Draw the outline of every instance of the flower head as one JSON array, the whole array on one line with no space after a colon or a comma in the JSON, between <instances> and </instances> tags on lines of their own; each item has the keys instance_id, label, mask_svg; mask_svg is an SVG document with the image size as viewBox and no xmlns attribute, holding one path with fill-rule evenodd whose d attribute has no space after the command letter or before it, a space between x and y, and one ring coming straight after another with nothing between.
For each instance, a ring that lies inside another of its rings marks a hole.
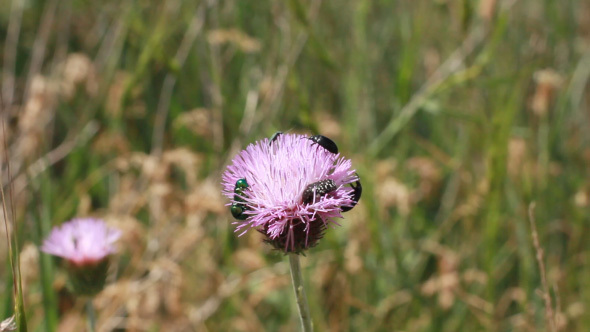
<instances>
[{"instance_id":1,"label":"flower head","mask_svg":"<svg viewBox=\"0 0 590 332\"><path fill-rule=\"evenodd\" d=\"M115 251L114 244L121 235L121 231L108 227L103 220L91 218L78 218L65 223L53 229L42 245L41 250L47 253L64 258L67 262L66 266L72 288L76 294L93 296L98 293L104 288L109 262L108 256Z\"/></svg>"},{"instance_id":2,"label":"flower head","mask_svg":"<svg viewBox=\"0 0 590 332\"><path fill-rule=\"evenodd\" d=\"M330 151L306 136L293 134L284 134L273 137L273 140L264 139L248 146L237 155L222 176L223 194L229 198L232 212L238 221L237 231L242 231L241 235L251 228L256 228L267 237L267 241L276 247L289 252L300 252L316 244L330 223L337 224L333 218L342 218L342 208L354 206L354 189L346 185L358 180L350 160Z\"/></svg>"},{"instance_id":3,"label":"flower head","mask_svg":"<svg viewBox=\"0 0 590 332\"><path fill-rule=\"evenodd\" d=\"M64 258L71 264L76 265L91 265L99 262L115 251L114 244L121 235L121 231L111 228L109 228L103 220L91 218L76 218L57 227L53 228L50 234L45 240L41 248L43 252Z\"/></svg>"}]
</instances>

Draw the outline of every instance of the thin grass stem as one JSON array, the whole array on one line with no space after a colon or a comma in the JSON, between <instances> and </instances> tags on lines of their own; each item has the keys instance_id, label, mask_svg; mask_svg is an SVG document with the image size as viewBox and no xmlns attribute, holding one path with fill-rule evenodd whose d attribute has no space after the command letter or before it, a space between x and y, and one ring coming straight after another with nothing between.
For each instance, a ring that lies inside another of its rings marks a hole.
<instances>
[{"instance_id":1,"label":"thin grass stem","mask_svg":"<svg viewBox=\"0 0 590 332\"><path fill-rule=\"evenodd\" d=\"M2 208L5 224L7 237L9 236L8 241L11 271L13 278L13 284L15 316L18 332L27 332L27 324L24 306L22 283L21 283L19 247L18 242L18 230L15 218L16 214L14 204L14 187L11 174L10 161L8 154L8 147L6 141L6 133L5 122L1 120L1 127L3 135L4 160L6 161L7 174L8 178L8 191L10 199L10 205L11 217L7 212L7 202L4 190L3 185L0 185ZM9 219L12 223L12 232L8 233L8 225Z\"/></svg>"}]
</instances>

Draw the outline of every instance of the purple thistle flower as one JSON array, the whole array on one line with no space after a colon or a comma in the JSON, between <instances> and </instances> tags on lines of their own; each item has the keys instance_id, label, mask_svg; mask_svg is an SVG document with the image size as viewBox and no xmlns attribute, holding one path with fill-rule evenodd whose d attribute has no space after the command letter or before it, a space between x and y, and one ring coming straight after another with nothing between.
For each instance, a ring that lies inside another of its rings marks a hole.
<instances>
[{"instance_id":1,"label":"purple thistle flower","mask_svg":"<svg viewBox=\"0 0 590 332\"><path fill-rule=\"evenodd\" d=\"M235 222L242 236L249 228L256 228L266 236L269 243L288 252L300 252L316 244L330 223L338 225L333 218L342 218L341 207L350 207L354 205L353 198L354 190L347 185L359 180L351 167L351 161L327 150L304 135L283 134L276 137L271 143L267 138L251 144L237 155L222 176L223 194L232 201L227 205L237 205L242 207L245 220ZM242 190L236 190L236 182L244 178L249 186Z\"/></svg>"},{"instance_id":2,"label":"purple thistle flower","mask_svg":"<svg viewBox=\"0 0 590 332\"><path fill-rule=\"evenodd\" d=\"M114 243L118 240L121 235L120 231L116 229L108 227L104 221L100 219L88 218L76 218L57 227L54 227L49 235L44 241L41 250L46 253L64 258L72 265L76 266L93 265L99 263L109 255L115 251Z\"/></svg>"}]
</instances>

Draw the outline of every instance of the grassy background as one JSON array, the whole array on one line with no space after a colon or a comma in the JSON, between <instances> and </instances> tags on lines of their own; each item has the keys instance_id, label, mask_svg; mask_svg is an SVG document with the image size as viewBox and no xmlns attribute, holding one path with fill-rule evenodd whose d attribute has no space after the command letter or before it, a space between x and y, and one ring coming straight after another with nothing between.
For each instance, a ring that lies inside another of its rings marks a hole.
<instances>
[{"instance_id":1,"label":"grassy background","mask_svg":"<svg viewBox=\"0 0 590 332\"><path fill-rule=\"evenodd\" d=\"M109 286L95 301L101 331L299 331L299 325L285 257L261 244L261 236L253 232L237 239L230 214L220 193L220 175L230 158L249 143L280 131L323 134L334 139L361 174L364 192L360 204L302 260L316 331L550 331L527 210L533 200L557 327L561 331L586 331L590 326L589 206L590 122L590 2L579 0L381 1L359 0L214 1L154 1L1 0L2 116L5 124L2 177L7 184L6 163L11 162L15 191L13 195L22 247L21 260L29 331L81 331L84 325L81 304L69 294L59 264L36 249L51 227L76 216L99 216L125 231L119 254L113 260ZM12 315L9 268L0 271L0 318Z\"/></svg>"}]
</instances>

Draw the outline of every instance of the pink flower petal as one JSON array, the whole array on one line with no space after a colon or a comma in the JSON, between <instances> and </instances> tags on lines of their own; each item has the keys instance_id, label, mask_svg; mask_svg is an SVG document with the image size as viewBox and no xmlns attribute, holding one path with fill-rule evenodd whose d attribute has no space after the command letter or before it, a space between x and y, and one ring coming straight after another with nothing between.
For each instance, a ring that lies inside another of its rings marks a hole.
<instances>
[{"instance_id":1,"label":"pink flower petal","mask_svg":"<svg viewBox=\"0 0 590 332\"><path fill-rule=\"evenodd\" d=\"M59 226L54 227L49 235L43 243L41 250L46 253L64 258L74 264L79 265L87 263L93 263L101 260L115 251L114 243L118 240L121 235L120 231L116 229L108 227L104 221L100 219L88 218L76 218Z\"/></svg>"}]
</instances>

